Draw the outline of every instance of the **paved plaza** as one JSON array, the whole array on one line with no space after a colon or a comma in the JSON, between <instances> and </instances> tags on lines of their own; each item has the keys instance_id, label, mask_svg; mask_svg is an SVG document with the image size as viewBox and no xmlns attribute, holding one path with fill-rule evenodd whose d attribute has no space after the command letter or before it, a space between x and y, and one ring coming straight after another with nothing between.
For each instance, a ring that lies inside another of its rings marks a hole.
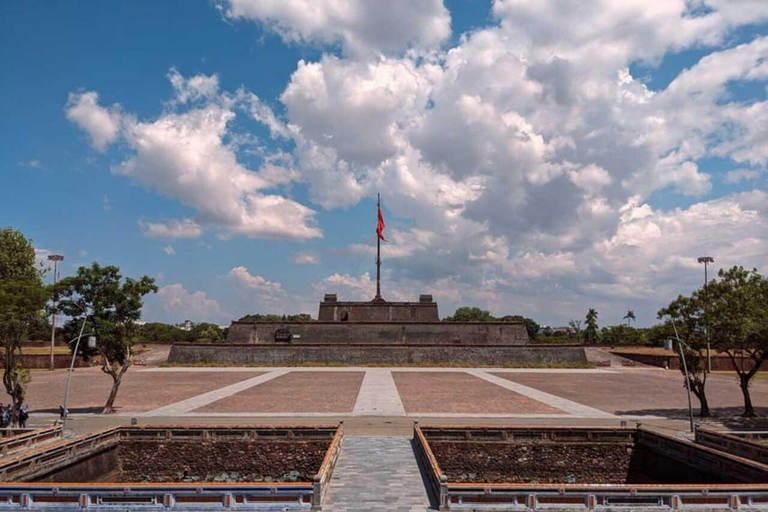
<instances>
[{"instance_id":1,"label":"paved plaza","mask_svg":"<svg viewBox=\"0 0 768 512\"><path fill-rule=\"evenodd\" d=\"M116 402L117 414L98 415L109 391L111 379L97 368L76 369L72 378L69 427L81 434L122 423L191 425L206 424L318 425L345 422L345 439L323 508L331 512L364 511L411 512L433 510L410 440L414 420L427 425L614 425L641 422L677 435L687 429L687 400L680 372L648 367L621 367L587 369L410 368L198 368L137 366L127 373ZM64 393L66 370L34 372L27 399L31 406L31 426L42 426L54 422ZM734 376L712 375L706 387L717 425L740 428L739 415L743 401ZM753 383L752 396L759 414L768 416L768 381L758 380Z\"/></svg>"},{"instance_id":2,"label":"paved plaza","mask_svg":"<svg viewBox=\"0 0 768 512\"><path fill-rule=\"evenodd\" d=\"M552 421L581 419L624 420L680 420L687 415L687 401L682 378L678 372L651 368L577 369L359 368L182 368L136 367L127 373L116 403L117 417L214 419L221 418L347 418L358 417L488 419L538 419ZM110 379L97 368L82 368L73 373L69 408L73 418L92 416L100 410L110 389ZM66 371L34 371L28 395L33 421L55 415L63 399ZM717 416L737 415L743 402L734 377L712 375L707 386L710 405ZM753 384L752 396L759 413L768 413L768 381L756 380Z\"/></svg>"}]
</instances>

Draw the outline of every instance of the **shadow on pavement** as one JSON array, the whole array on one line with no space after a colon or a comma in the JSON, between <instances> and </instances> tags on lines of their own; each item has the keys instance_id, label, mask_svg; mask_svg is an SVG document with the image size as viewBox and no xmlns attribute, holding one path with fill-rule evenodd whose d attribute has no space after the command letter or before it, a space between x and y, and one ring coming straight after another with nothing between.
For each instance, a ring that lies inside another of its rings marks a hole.
<instances>
[{"instance_id":1,"label":"shadow on pavement","mask_svg":"<svg viewBox=\"0 0 768 512\"><path fill-rule=\"evenodd\" d=\"M710 409L711 417L703 420L699 417L699 409L695 407L693 409L694 419L698 422L711 423L725 427L734 430L741 430L768 429L768 407L754 407L758 417L752 418L748 418L742 417L743 407L715 407ZM687 420L689 416L688 408L675 408L673 409L646 409L619 411L614 413L619 416L625 415L640 416L654 416L663 417L672 420Z\"/></svg>"}]
</instances>

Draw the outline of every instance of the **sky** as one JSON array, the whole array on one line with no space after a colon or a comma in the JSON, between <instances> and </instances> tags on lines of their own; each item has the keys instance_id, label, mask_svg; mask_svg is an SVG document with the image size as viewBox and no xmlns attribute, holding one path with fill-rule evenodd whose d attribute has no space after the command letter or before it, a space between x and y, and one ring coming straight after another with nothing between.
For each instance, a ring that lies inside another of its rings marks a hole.
<instances>
[{"instance_id":1,"label":"sky","mask_svg":"<svg viewBox=\"0 0 768 512\"><path fill-rule=\"evenodd\" d=\"M370 300L375 294L376 194L381 193L388 243L382 246L382 295L389 300L417 300L420 293L432 293L443 317L462 305L479 306L497 315L522 314L547 325L563 325L597 308L601 326L619 323L630 308L641 326L654 324L659 307L703 284L702 255L716 259L710 271L739 264L768 274L768 4L763 0L420 0L203 0L95 2L3 2L0 6L0 226L13 226L32 238L41 262L51 253L63 254L62 277L93 261L119 266L124 276L155 278L160 292L145 299L144 321L206 321L223 324L249 313L311 313L324 293L337 293L342 300Z\"/></svg>"}]
</instances>

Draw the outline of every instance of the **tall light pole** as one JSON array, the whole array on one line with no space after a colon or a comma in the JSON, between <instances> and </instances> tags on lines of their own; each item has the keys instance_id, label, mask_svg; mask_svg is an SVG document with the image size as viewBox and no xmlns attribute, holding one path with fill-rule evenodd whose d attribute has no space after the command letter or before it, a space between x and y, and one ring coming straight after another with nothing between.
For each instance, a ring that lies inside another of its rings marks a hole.
<instances>
[{"instance_id":1,"label":"tall light pole","mask_svg":"<svg viewBox=\"0 0 768 512\"><path fill-rule=\"evenodd\" d=\"M55 366L54 356L55 348L55 334L56 312L56 304L54 300L52 317L51 340L50 363L50 370L53 370ZM54 262L54 287L57 281L58 265L58 261L63 261L64 257L61 255L56 254L48 255L47 259Z\"/></svg>"},{"instance_id":2,"label":"tall light pole","mask_svg":"<svg viewBox=\"0 0 768 512\"><path fill-rule=\"evenodd\" d=\"M707 290L708 284L708 276L707 272L709 263L714 263L715 259L710 256L703 256L698 258L698 263L704 263L704 291L705 311L706 313L706 307L708 304L708 294ZM708 326L708 320L705 313L705 334L707 343L707 372L711 372L710 339L709 341Z\"/></svg>"}]
</instances>

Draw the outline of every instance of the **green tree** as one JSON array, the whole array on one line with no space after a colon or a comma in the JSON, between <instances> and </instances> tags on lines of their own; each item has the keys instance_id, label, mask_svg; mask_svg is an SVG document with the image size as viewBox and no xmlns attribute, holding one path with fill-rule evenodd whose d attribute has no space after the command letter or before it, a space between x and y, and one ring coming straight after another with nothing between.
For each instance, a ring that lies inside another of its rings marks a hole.
<instances>
[{"instance_id":1,"label":"green tree","mask_svg":"<svg viewBox=\"0 0 768 512\"><path fill-rule=\"evenodd\" d=\"M744 400L744 416L751 417L756 415L750 394L750 382L768 357L768 280L756 271L734 266L727 270L721 269L718 274L718 280L708 283L702 291L702 295L705 299L705 308L709 335L716 349L727 354L738 377Z\"/></svg>"},{"instance_id":2,"label":"green tree","mask_svg":"<svg viewBox=\"0 0 768 512\"><path fill-rule=\"evenodd\" d=\"M190 333L176 326L162 323L146 323L138 328L138 337L140 341L149 342L179 342L190 341Z\"/></svg>"},{"instance_id":3,"label":"green tree","mask_svg":"<svg viewBox=\"0 0 768 512\"><path fill-rule=\"evenodd\" d=\"M623 324L605 327L601 329L601 339L603 343L614 345L624 344L627 345L635 345L643 343L643 331Z\"/></svg>"},{"instance_id":4,"label":"green tree","mask_svg":"<svg viewBox=\"0 0 768 512\"><path fill-rule=\"evenodd\" d=\"M114 411L114 402L124 375L133 362L132 346L136 339L138 332L136 321L140 319L143 297L151 292L157 292L157 287L152 278L144 276L137 280L122 277L117 266L102 266L95 262L89 267L80 267L75 276L65 278L57 283L54 293L59 311L71 318L69 325L80 325L81 322L86 321L86 328L95 331L97 341L95 350L102 358L101 370L109 375L113 381L111 391L102 412L106 414ZM94 354L81 343L80 356L86 358Z\"/></svg>"},{"instance_id":5,"label":"green tree","mask_svg":"<svg viewBox=\"0 0 768 512\"><path fill-rule=\"evenodd\" d=\"M627 314L622 318L627 321L627 326L629 327L631 323L631 321L636 321L636 317L634 311L630 309L628 309Z\"/></svg>"},{"instance_id":6,"label":"green tree","mask_svg":"<svg viewBox=\"0 0 768 512\"><path fill-rule=\"evenodd\" d=\"M685 360L685 366L681 358L679 366L680 371L686 379L685 385L691 390L700 402L700 414L702 418L711 416L706 395L707 371L706 351L707 345L704 312L704 304L700 291L695 291L690 297L680 296L658 312L659 319L669 317L666 332L672 335L677 329L677 333L684 342L682 346L682 356ZM688 371L687 377L685 373L686 366Z\"/></svg>"},{"instance_id":7,"label":"green tree","mask_svg":"<svg viewBox=\"0 0 768 512\"><path fill-rule=\"evenodd\" d=\"M35 263L35 251L31 240L27 239L20 231L8 227L0 230L0 340L3 345L3 384L13 403L12 421L17 424L19 410L23 404L30 377L29 371L22 366L22 342L30 330L40 321L49 293L42 280L43 271Z\"/></svg>"},{"instance_id":8,"label":"green tree","mask_svg":"<svg viewBox=\"0 0 768 512\"><path fill-rule=\"evenodd\" d=\"M495 320L488 310L483 310L477 307L468 307L464 306L456 309L453 316L445 318L444 321L453 322L491 322Z\"/></svg>"},{"instance_id":9,"label":"green tree","mask_svg":"<svg viewBox=\"0 0 768 512\"><path fill-rule=\"evenodd\" d=\"M224 340L222 329L217 325L209 323L199 323L194 325L190 334L191 340L194 341L204 340L214 342Z\"/></svg>"},{"instance_id":10,"label":"green tree","mask_svg":"<svg viewBox=\"0 0 768 512\"><path fill-rule=\"evenodd\" d=\"M591 307L586 315L584 333L584 339L586 343L597 343L599 339L599 330L597 321L598 319L598 312Z\"/></svg>"},{"instance_id":11,"label":"green tree","mask_svg":"<svg viewBox=\"0 0 768 512\"><path fill-rule=\"evenodd\" d=\"M532 319L518 315L507 315L499 319L504 322L523 322L526 328L529 339L535 341L538 337L538 333L540 329L540 325Z\"/></svg>"}]
</instances>

